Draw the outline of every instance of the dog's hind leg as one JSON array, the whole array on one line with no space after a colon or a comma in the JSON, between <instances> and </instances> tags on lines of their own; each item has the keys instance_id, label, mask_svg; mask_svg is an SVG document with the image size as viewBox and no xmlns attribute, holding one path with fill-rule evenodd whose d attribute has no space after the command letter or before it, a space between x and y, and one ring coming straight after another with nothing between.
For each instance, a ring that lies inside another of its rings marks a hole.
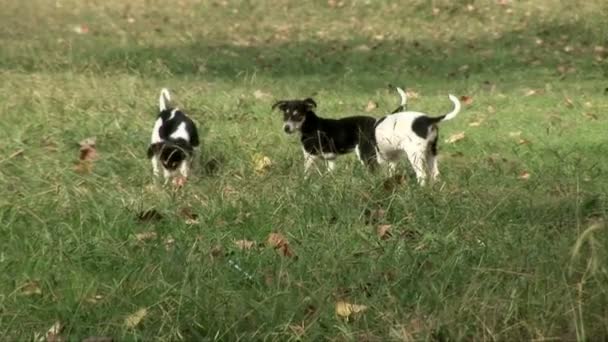
<instances>
[{"instance_id":1,"label":"dog's hind leg","mask_svg":"<svg viewBox=\"0 0 608 342\"><path fill-rule=\"evenodd\" d=\"M426 152L410 150L407 150L407 155L416 175L418 183L422 186L425 185L427 176L426 163L427 163L426 158Z\"/></svg>"},{"instance_id":2,"label":"dog's hind leg","mask_svg":"<svg viewBox=\"0 0 608 342\"><path fill-rule=\"evenodd\" d=\"M426 159L431 181L432 182L436 181L439 177L437 150L437 141L438 137L436 136L434 140L430 143L427 149L427 154Z\"/></svg>"}]
</instances>

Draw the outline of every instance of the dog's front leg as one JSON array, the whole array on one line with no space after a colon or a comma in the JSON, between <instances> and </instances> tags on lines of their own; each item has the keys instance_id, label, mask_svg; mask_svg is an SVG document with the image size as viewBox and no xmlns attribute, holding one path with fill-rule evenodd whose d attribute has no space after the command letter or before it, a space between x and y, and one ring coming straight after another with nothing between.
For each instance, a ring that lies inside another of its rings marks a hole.
<instances>
[{"instance_id":1,"label":"dog's front leg","mask_svg":"<svg viewBox=\"0 0 608 342\"><path fill-rule=\"evenodd\" d=\"M316 159L317 158L312 155L306 152L304 154L304 168L305 178L307 178L309 174L310 170L310 169L315 163Z\"/></svg>"},{"instance_id":2,"label":"dog's front leg","mask_svg":"<svg viewBox=\"0 0 608 342\"><path fill-rule=\"evenodd\" d=\"M153 175L156 177L160 176L159 175L159 161L156 155L151 158L151 162L153 170Z\"/></svg>"},{"instance_id":3,"label":"dog's front leg","mask_svg":"<svg viewBox=\"0 0 608 342\"><path fill-rule=\"evenodd\" d=\"M189 173L190 165L191 162L187 160L184 160L181 164L179 170L180 174L185 178L187 178Z\"/></svg>"}]
</instances>

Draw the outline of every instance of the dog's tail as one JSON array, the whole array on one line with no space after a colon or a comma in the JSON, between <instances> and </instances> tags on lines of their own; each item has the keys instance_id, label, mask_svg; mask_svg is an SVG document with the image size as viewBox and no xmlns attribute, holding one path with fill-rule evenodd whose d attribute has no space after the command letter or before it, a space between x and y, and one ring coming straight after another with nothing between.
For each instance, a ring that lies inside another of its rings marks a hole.
<instances>
[{"instance_id":1,"label":"dog's tail","mask_svg":"<svg viewBox=\"0 0 608 342\"><path fill-rule=\"evenodd\" d=\"M461 109L461 105L460 102L457 97L451 94L449 94L449 98L454 105L454 109L450 112L440 117L438 117L439 121L445 121L450 120L457 116Z\"/></svg>"},{"instance_id":2,"label":"dog's tail","mask_svg":"<svg viewBox=\"0 0 608 342\"><path fill-rule=\"evenodd\" d=\"M167 88L162 88L160 93L159 100L159 110L162 111L163 111L169 108L168 105L171 100L170 94Z\"/></svg>"},{"instance_id":3,"label":"dog's tail","mask_svg":"<svg viewBox=\"0 0 608 342\"><path fill-rule=\"evenodd\" d=\"M391 113L393 114L407 110L407 97L406 93L403 89L399 87L395 87L397 91L400 96L401 100L400 105Z\"/></svg>"}]
</instances>

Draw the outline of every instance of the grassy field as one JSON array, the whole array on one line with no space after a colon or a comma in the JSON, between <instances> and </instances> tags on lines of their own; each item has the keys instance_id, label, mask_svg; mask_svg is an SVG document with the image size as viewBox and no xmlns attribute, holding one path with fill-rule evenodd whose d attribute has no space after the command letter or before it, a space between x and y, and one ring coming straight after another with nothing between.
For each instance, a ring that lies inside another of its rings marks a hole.
<instances>
[{"instance_id":1,"label":"grassy field","mask_svg":"<svg viewBox=\"0 0 608 342\"><path fill-rule=\"evenodd\" d=\"M5 0L0 17L0 341L37 340L58 321L58 338L79 341L90 336L110 337L117 341L144 340L226 341L251 340L355 341L472 340L596 341L608 339L608 178L608 82L608 5L603 1L481 1L467 0L357 1L137 0L131 1ZM282 133L281 114L269 109L274 100L314 96L321 115L331 117L365 113L369 101L379 104L366 114L380 117L394 108L398 100L388 83L409 89L409 109L441 114L449 110L448 92L473 99L455 120L442 124L440 145L442 181L432 187L418 188L406 163L399 166L407 181L389 183L385 171L369 175L352 155L339 159L336 172L303 179L303 160L298 138ZM176 103L199 123L203 140L201 160L193 178L182 190L154 185L145 151L156 112L159 88L170 87ZM90 172L78 171L79 140L96 136L97 157ZM266 155L273 164L259 171L255 163ZM464 138L452 144L444 141L464 131Z\"/></svg>"}]
</instances>

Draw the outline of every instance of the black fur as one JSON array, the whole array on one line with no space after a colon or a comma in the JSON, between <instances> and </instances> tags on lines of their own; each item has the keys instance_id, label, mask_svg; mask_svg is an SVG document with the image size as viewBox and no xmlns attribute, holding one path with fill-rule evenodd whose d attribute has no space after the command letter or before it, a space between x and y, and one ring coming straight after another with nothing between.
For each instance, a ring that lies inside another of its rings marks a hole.
<instances>
[{"instance_id":1,"label":"black fur","mask_svg":"<svg viewBox=\"0 0 608 342\"><path fill-rule=\"evenodd\" d=\"M415 134L424 139L426 139L431 130L431 127L441 121L446 116L432 117L424 116L420 116L413 121L412 125L412 129L415 133Z\"/></svg>"},{"instance_id":2,"label":"black fur","mask_svg":"<svg viewBox=\"0 0 608 342\"><path fill-rule=\"evenodd\" d=\"M272 108L278 107L283 112L285 123L289 120L299 122L303 121L300 128L301 142L305 151L316 156L329 153L339 155L351 152L359 145L361 159L370 167L375 166L375 129L376 119L368 116L355 116L338 119L329 119L318 117L314 111L316 104L311 98L303 100L296 100L280 101L274 104Z\"/></svg>"},{"instance_id":3,"label":"black fur","mask_svg":"<svg viewBox=\"0 0 608 342\"><path fill-rule=\"evenodd\" d=\"M192 120L184 113L178 110L174 112L173 118L171 118L173 107L160 112L158 116L162 121L159 131L159 135L163 142L154 143L150 145L147 152L148 158L152 158L154 155L158 155L163 167L169 170L175 170L183 161L192 156L193 148L199 146L200 143L196 126ZM185 129L191 140L187 141L181 138L172 138L171 134L175 132L181 124L185 124Z\"/></svg>"}]
</instances>

